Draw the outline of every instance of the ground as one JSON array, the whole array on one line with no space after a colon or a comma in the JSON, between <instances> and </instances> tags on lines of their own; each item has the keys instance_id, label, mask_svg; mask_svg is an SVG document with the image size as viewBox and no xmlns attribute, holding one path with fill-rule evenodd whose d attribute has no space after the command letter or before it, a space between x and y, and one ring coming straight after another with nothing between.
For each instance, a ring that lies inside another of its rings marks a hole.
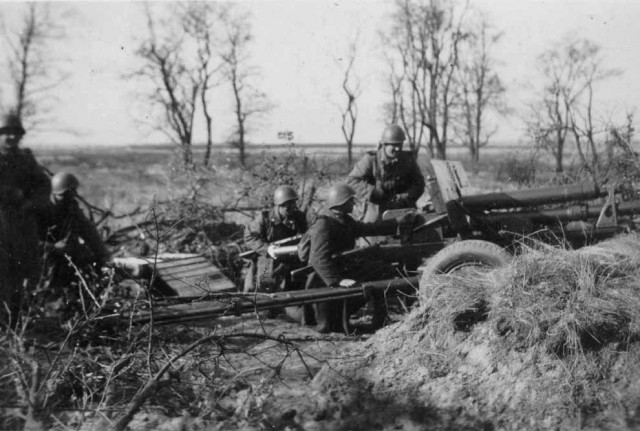
<instances>
[{"instance_id":1,"label":"ground","mask_svg":"<svg viewBox=\"0 0 640 431\"><path fill-rule=\"evenodd\" d=\"M640 428L640 348L639 344L640 300L639 278L640 236L631 233L577 251L544 246L526 251L507 267L473 275L436 277L428 287L426 300L405 315L394 315L386 328L357 338L338 334L327 337L316 335L311 329L278 319L265 319L261 325L253 318L229 318L223 325L225 331L274 336L277 341L243 341L228 347L226 366L238 377L218 394L218 402L209 415L195 414L200 418L159 419L162 426L146 412L138 415L131 429L233 429L377 430L479 430L631 430ZM484 301L489 305L487 313L464 313ZM460 316L474 316L461 325ZM294 345L283 346L283 340L291 341Z\"/></svg>"}]
</instances>

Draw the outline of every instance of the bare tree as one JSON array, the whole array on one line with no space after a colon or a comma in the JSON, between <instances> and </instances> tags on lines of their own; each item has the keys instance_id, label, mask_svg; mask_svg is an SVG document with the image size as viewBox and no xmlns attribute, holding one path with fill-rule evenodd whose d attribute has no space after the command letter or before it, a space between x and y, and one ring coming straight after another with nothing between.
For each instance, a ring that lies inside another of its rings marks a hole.
<instances>
[{"instance_id":1,"label":"bare tree","mask_svg":"<svg viewBox=\"0 0 640 431\"><path fill-rule=\"evenodd\" d=\"M594 119L594 85L598 82L619 74L617 70L605 68L600 53L600 47L591 40L568 37L555 47L548 50L538 57L545 81L541 100L531 105L532 114L527 122L528 131L536 139L536 145L550 152L555 157L555 169L558 174L564 171L564 157L567 143L575 142L577 151L583 165L592 174L597 176L598 153L595 135L606 130L603 126L600 131ZM586 151L591 153L589 163Z\"/></svg>"},{"instance_id":2,"label":"bare tree","mask_svg":"<svg viewBox=\"0 0 640 431\"><path fill-rule=\"evenodd\" d=\"M353 159L353 145L358 115L357 98L361 95L360 81L358 77L354 75L353 67L357 57L357 38L350 43L347 55L345 59L341 84L345 97L345 105L339 107L341 118L341 129L347 146L348 160L350 166Z\"/></svg>"},{"instance_id":3,"label":"bare tree","mask_svg":"<svg viewBox=\"0 0 640 431\"><path fill-rule=\"evenodd\" d=\"M54 102L57 100L51 91L67 77L60 67L63 59L57 56L53 48L54 44L62 40L65 36L63 21L67 19L63 10L58 9L59 14L54 14L50 3L30 2L25 4L19 26L13 29L4 24L3 36L8 49L4 51L10 75L10 85L12 89L14 109L21 119L26 123L30 129L37 128L45 122Z\"/></svg>"},{"instance_id":4,"label":"bare tree","mask_svg":"<svg viewBox=\"0 0 640 431\"><path fill-rule=\"evenodd\" d=\"M401 93L402 89L403 78L402 74L398 73L393 59L387 55L385 55L386 60L389 71L386 77L390 99L390 100L383 105L383 113L389 124L398 124L400 113L403 109Z\"/></svg>"},{"instance_id":5,"label":"bare tree","mask_svg":"<svg viewBox=\"0 0 640 431\"><path fill-rule=\"evenodd\" d=\"M231 142L239 151L239 161L243 167L246 162L246 138L251 126L251 122L266 114L272 108L265 93L256 88L252 83L258 76L258 70L250 64L250 59L248 48L253 38L248 13L238 12L229 9L225 15L224 22L224 34L220 56L223 63L222 72L231 86L234 100L234 111L236 123Z\"/></svg>"},{"instance_id":6,"label":"bare tree","mask_svg":"<svg viewBox=\"0 0 640 431\"><path fill-rule=\"evenodd\" d=\"M216 77L221 67L221 63L216 61L215 52L218 37L215 30L219 24L217 19L220 13L216 8L218 4L205 2L185 2L182 18L183 30L196 42L197 68L199 84L199 97L206 125L206 148L203 163L206 167L210 161L213 142L213 119L209 107L209 91L220 84Z\"/></svg>"},{"instance_id":7,"label":"bare tree","mask_svg":"<svg viewBox=\"0 0 640 431\"><path fill-rule=\"evenodd\" d=\"M459 46L468 36L463 27L468 3L461 4L453 0L396 0L396 10L392 17L392 26L383 36L383 42L387 49L387 55L391 62L391 75L389 83L400 86L399 92L392 88L392 94L397 95L398 116L405 129L411 149L416 152L425 141L430 155L444 159L449 138L448 133L451 126L451 111L455 101L454 75L459 65ZM426 140L426 131L430 134Z\"/></svg>"},{"instance_id":8,"label":"bare tree","mask_svg":"<svg viewBox=\"0 0 640 431\"><path fill-rule=\"evenodd\" d=\"M147 3L145 7L148 35L138 48L137 55L144 61L142 66L136 74L151 82L151 89L150 100L154 106L160 108L161 117L155 120L156 127L180 147L182 159L185 167L190 167L193 163L193 154L192 149L194 118L198 96L202 86L202 79L199 68L191 65L185 57L185 35L182 29L171 27L169 23L157 20L161 27L169 30L162 35L158 34L156 30L156 20L152 13Z\"/></svg>"},{"instance_id":9,"label":"bare tree","mask_svg":"<svg viewBox=\"0 0 640 431\"><path fill-rule=\"evenodd\" d=\"M506 90L495 69L495 62L491 55L491 50L503 34L492 32L491 27L484 17L479 23L477 31L471 32L464 47L464 55L457 75L459 96L460 113L454 125L454 129L457 135L467 145L472 162L476 167L480 156L480 148L486 145L493 134L497 131L496 127L487 129L487 111L492 108L499 113L506 113L503 96Z\"/></svg>"}]
</instances>

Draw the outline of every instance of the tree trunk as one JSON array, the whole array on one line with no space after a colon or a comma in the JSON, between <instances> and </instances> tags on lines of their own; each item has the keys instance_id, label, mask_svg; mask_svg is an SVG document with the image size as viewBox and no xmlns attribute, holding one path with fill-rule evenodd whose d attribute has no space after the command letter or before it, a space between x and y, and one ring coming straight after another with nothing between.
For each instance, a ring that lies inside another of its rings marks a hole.
<instances>
[{"instance_id":1,"label":"tree trunk","mask_svg":"<svg viewBox=\"0 0 640 431\"><path fill-rule=\"evenodd\" d=\"M207 86L203 85L201 93L201 101L203 109L203 113L206 121L207 135L206 149L203 161L204 166L208 166L210 161L212 146L212 118L208 110L208 106L206 100L206 90Z\"/></svg>"}]
</instances>

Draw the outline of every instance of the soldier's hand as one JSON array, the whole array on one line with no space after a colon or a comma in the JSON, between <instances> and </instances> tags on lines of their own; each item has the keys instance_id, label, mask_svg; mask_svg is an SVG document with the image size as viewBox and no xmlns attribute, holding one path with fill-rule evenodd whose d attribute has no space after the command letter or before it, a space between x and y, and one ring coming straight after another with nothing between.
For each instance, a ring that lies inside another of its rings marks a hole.
<instances>
[{"instance_id":1,"label":"soldier's hand","mask_svg":"<svg viewBox=\"0 0 640 431\"><path fill-rule=\"evenodd\" d=\"M342 287L351 287L355 285L356 283L356 281L352 279L343 279L339 282L339 286Z\"/></svg>"},{"instance_id":2,"label":"soldier's hand","mask_svg":"<svg viewBox=\"0 0 640 431\"><path fill-rule=\"evenodd\" d=\"M273 259L276 259L276 256L275 251L277 250L277 246L273 245L269 245L267 249L267 255Z\"/></svg>"},{"instance_id":3,"label":"soldier's hand","mask_svg":"<svg viewBox=\"0 0 640 431\"><path fill-rule=\"evenodd\" d=\"M382 182L382 189L386 191L393 191L396 187L397 183L396 180L389 180Z\"/></svg>"},{"instance_id":4,"label":"soldier's hand","mask_svg":"<svg viewBox=\"0 0 640 431\"><path fill-rule=\"evenodd\" d=\"M409 194L407 193L400 193L395 195L394 200L399 208L400 207L410 206L409 201Z\"/></svg>"},{"instance_id":5,"label":"soldier's hand","mask_svg":"<svg viewBox=\"0 0 640 431\"><path fill-rule=\"evenodd\" d=\"M56 242L53 247L56 252L63 253L66 251L68 243L67 242L67 238L64 239Z\"/></svg>"},{"instance_id":6,"label":"soldier's hand","mask_svg":"<svg viewBox=\"0 0 640 431\"><path fill-rule=\"evenodd\" d=\"M68 247L71 234L71 232L68 232L63 239L59 240L60 241L55 242L53 247L55 251L62 253L66 252Z\"/></svg>"}]
</instances>

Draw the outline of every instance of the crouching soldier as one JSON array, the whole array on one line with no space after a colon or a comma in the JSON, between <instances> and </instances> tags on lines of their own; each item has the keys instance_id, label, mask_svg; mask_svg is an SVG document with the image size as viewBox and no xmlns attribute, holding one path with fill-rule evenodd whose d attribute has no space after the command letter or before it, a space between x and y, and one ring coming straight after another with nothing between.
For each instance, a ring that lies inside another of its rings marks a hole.
<instances>
[{"instance_id":1,"label":"crouching soldier","mask_svg":"<svg viewBox=\"0 0 640 431\"><path fill-rule=\"evenodd\" d=\"M308 235L310 240L309 263L313 268L314 272L307 284L307 288L330 287L350 287L359 282L388 278L393 275L392 268L385 262L354 258L335 258L335 255L354 248L358 237L370 235L383 235L396 234L399 224L395 219L371 223L357 221L351 216L355 203L355 191L347 184L339 184L329 190L326 207L310 228ZM321 302L313 306L316 329L322 333L348 331L348 317L366 304L363 300ZM375 330L382 326L386 317L386 309L383 292L373 294L373 315L372 325Z\"/></svg>"},{"instance_id":2,"label":"crouching soldier","mask_svg":"<svg viewBox=\"0 0 640 431\"><path fill-rule=\"evenodd\" d=\"M244 288L244 293L259 292L272 292L278 289L288 289L291 283L290 271L300 266L297 255L290 258L278 259L275 253L278 246L272 243L288 238L294 237L303 233L307 230L307 222L305 214L297 207L298 194L291 186L280 186L275 190L273 198L274 207L269 211L264 211L245 229L245 243L253 252L245 279Z\"/></svg>"},{"instance_id":3,"label":"crouching soldier","mask_svg":"<svg viewBox=\"0 0 640 431\"><path fill-rule=\"evenodd\" d=\"M110 259L110 255L95 226L86 216L79 206L77 199L77 191L79 184L77 177L70 173L62 172L54 175L51 180L51 193L48 206L39 212L40 238L44 245L46 262L47 279L50 287L55 289L67 287L78 278L76 269L83 274L87 274L93 270L98 270Z\"/></svg>"}]
</instances>

